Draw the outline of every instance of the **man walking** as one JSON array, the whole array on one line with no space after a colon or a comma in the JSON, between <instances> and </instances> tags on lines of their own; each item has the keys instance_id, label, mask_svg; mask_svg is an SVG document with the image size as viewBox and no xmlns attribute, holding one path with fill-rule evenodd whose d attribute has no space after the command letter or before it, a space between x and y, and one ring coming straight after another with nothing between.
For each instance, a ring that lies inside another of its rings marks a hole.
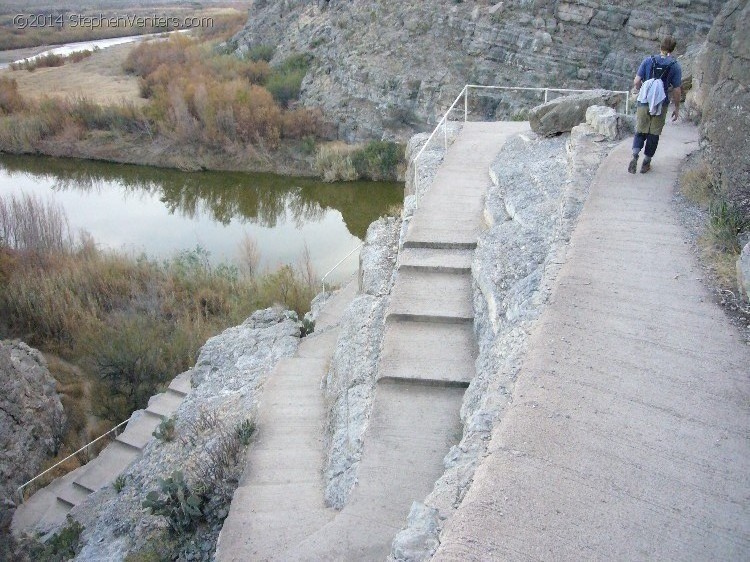
<instances>
[{"instance_id":1,"label":"man walking","mask_svg":"<svg viewBox=\"0 0 750 562\"><path fill-rule=\"evenodd\" d=\"M662 40L660 47L661 51L660 55L646 57L639 66L633 85L634 91L639 92L636 115L636 132L634 137L632 150L633 156L628 167L629 173L636 173L639 155L645 144L644 158L641 168L641 173L647 173L651 167L651 160L656 151L660 135L665 124L671 94L674 105L672 113L672 122L679 118L679 108L681 100L681 87L682 73L680 65L672 56L677 42L669 36Z\"/></svg>"}]
</instances>

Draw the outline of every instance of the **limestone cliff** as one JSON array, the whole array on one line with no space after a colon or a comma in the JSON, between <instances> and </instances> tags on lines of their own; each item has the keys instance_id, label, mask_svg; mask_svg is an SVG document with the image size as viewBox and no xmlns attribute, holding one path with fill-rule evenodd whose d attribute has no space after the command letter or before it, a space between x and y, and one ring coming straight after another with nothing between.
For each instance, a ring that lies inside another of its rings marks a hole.
<instances>
[{"instance_id":1,"label":"limestone cliff","mask_svg":"<svg viewBox=\"0 0 750 562\"><path fill-rule=\"evenodd\" d=\"M41 353L21 342L0 342L0 501L2 516L1 525L6 526L5 518L12 513L8 508L14 505L16 487L38 473L44 462L53 454L58 446L65 419L61 402L56 390L56 382L51 376Z\"/></svg>"},{"instance_id":2,"label":"limestone cliff","mask_svg":"<svg viewBox=\"0 0 750 562\"><path fill-rule=\"evenodd\" d=\"M706 39L714 19L724 4L723 0L635 0L613 3L596 0L509 0L500 2L440 0L416 2L379 2L372 0L256 0L250 9L246 27L233 39L240 52L257 45L276 45L275 61L294 53L310 53L313 57L312 67L303 84L302 103L322 107L329 121L337 124L339 137L349 140L386 136L406 137L415 130L426 130L438 119L465 84L627 89L643 55L656 51L658 37L671 32L678 40L678 56L692 44L697 48ZM508 117L539 102L538 97L521 104L520 99L505 95L502 100L485 98L474 103L478 115Z\"/></svg>"},{"instance_id":3,"label":"limestone cliff","mask_svg":"<svg viewBox=\"0 0 750 562\"><path fill-rule=\"evenodd\" d=\"M747 31L750 21L750 3L746 0L729 0L717 17L706 42L697 59L694 80L694 92L691 100L701 113L701 133L706 145L709 158L721 179L723 191L729 200L740 207L746 216L750 218L750 36Z\"/></svg>"}]
</instances>

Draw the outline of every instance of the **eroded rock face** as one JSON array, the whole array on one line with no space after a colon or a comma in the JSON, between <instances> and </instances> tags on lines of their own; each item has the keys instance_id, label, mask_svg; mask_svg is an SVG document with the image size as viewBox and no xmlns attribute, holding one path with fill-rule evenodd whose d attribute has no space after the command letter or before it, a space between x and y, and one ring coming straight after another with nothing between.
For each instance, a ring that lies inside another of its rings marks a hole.
<instances>
[{"instance_id":1,"label":"eroded rock face","mask_svg":"<svg viewBox=\"0 0 750 562\"><path fill-rule=\"evenodd\" d=\"M385 317L395 268L401 221L393 218L381 218L370 225L361 254L360 292L348 307L341 320L337 345L325 383L326 396L331 405L326 429L325 500L327 505L337 508L344 507L355 481L364 443L364 436L371 410L377 373L377 367L385 326Z\"/></svg>"},{"instance_id":2,"label":"eroded rock face","mask_svg":"<svg viewBox=\"0 0 750 562\"><path fill-rule=\"evenodd\" d=\"M696 90L692 97L702 114L701 133L706 145L709 159L721 178L723 190L730 201L739 207L746 216L750 217L750 32L750 3L746 0L729 0L718 15L697 61L694 79Z\"/></svg>"},{"instance_id":3,"label":"eroded rock face","mask_svg":"<svg viewBox=\"0 0 750 562\"><path fill-rule=\"evenodd\" d=\"M348 141L392 135L405 139L418 130L430 130L465 84L547 87L627 89L643 56L658 50L658 38L670 32L678 40L678 56L691 44L702 44L724 0L633 0L617 3L600 0L541 0L518 2L456 2L452 0L417 2L258 0L251 7L246 28L234 38L239 53L260 44L277 46L274 63L294 53L309 53L315 58L302 87L302 103L320 107L338 130L338 136ZM542 101L536 93L525 98L508 94L493 98L473 98L471 109L475 116L507 118Z\"/></svg>"},{"instance_id":4,"label":"eroded rock face","mask_svg":"<svg viewBox=\"0 0 750 562\"><path fill-rule=\"evenodd\" d=\"M38 473L46 459L56 453L65 419L62 405L56 390L56 382L51 376L41 353L21 342L0 341L0 502L4 503L2 512L7 513L8 502L15 501L16 488Z\"/></svg>"},{"instance_id":5,"label":"eroded rock face","mask_svg":"<svg viewBox=\"0 0 750 562\"><path fill-rule=\"evenodd\" d=\"M622 96L606 90L596 90L596 91L581 93L558 98L533 108L529 114L530 125L533 131L541 136L548 137L570 132L573 128L587 120L587 110L593 106L605 106L615 109L624 103Z\"/></svg>"},{"instance_id":6,"label":"eroded rock face","mask_svg":"<svg viewBox=\"0 0 750 562\"><path fill-rule=\"evenodd\" d=\"M746 300L750 302L750 242L748 242L743 249L740 257L737 262L737 268L738 284Z\"/></svg>"}]
</instances>

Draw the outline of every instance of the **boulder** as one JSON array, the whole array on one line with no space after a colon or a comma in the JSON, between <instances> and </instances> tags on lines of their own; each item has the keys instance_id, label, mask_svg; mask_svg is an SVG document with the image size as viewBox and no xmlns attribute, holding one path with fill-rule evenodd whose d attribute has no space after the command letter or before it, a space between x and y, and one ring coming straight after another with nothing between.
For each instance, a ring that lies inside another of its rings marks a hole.
<instances>
[{"instance_id":1,"label":"boulder","mask_svg":"<svg viewBox=\"0 0 750 562\"><path fill-rule=\"evenodd\" d=\"M619 140L633 133L633 128L632 117L622 114L618 114L612 107L598 106L590 106L586 111L586 122L595 132L604 136L609 140Z\"/></svg>"},{"instance_id":2,"label":"boulder","mask_svg":"<svg viewBox=\"0 0 750 562\"><path fill-rule=\"evenodd\" d=\"M736 265L737 269L738 283L741 293L743 293L746 300L750 301L750 241L744 247Z\"/></svg>"},{"instance_id":3,"label":"boulder","mask_svg":"<svg viewBox=\"0 0 750 562\"><path fill-rule=\"evenodd\" d=\"M612 108L616 108L623 103L623 95L606 90L594 90L591 91L558 98L533 108L529 114L529 119L532 130L542 136L553 136L572 131L573 127L585 121L588 108L592 106L604 106Z\"/></svg>"},{"instance_id":4,"label":"boulder","mask_svg":"<svg viewBox=\"0 0 750 562\"><path fill-rule=\"evenodd\" d=\"M55 453L61 437L65 419L62 405L56 390L56 382L50 374L42 354L38 351L21 342L1 341L0 346L0 501L10 506L15 500L16 488L37 474L46 460ZM9 510L2 509L6 515Z\"/></svg>"}]
</instances>

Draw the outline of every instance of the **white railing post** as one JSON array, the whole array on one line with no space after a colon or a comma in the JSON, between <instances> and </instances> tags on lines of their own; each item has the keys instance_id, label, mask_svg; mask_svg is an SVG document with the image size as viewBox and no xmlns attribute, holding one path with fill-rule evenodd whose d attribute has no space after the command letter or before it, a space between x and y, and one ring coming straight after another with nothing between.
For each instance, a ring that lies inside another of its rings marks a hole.
<instances>
[{"instance_id":1,"label":"white railing post","mask_svg":"<svg viewBox=\"0 0 750 562\"><path fill-rule=\"evenodd\" d=\"M547 103L548 101L548 89L545 88L544 93L544 103Z\"/></svg>"},{"instance_id":2,"label":"white railing post","mask_svg":"<svg viewBox=\"0 0 750 562\"><path fill-rule=\"evenodd\" d=\"M464 122L468 122L468 95L470 86L466 85L464 88Z\"/></svg>"},{"instance_id":3,"label":"white railing post","mask_svg":"<svg viewBox=\"0 0 750 562\"><path fill-rule=\"evenodd\" d=\"M328 276L332 273L345 261L354 253L362 247L364 243L360 243L359 245L352 250L343 258L331 269L325 274L321 280L322 288L323 292L326 292L326 286L325 281Z\"/></svg>"}]
</instances>

